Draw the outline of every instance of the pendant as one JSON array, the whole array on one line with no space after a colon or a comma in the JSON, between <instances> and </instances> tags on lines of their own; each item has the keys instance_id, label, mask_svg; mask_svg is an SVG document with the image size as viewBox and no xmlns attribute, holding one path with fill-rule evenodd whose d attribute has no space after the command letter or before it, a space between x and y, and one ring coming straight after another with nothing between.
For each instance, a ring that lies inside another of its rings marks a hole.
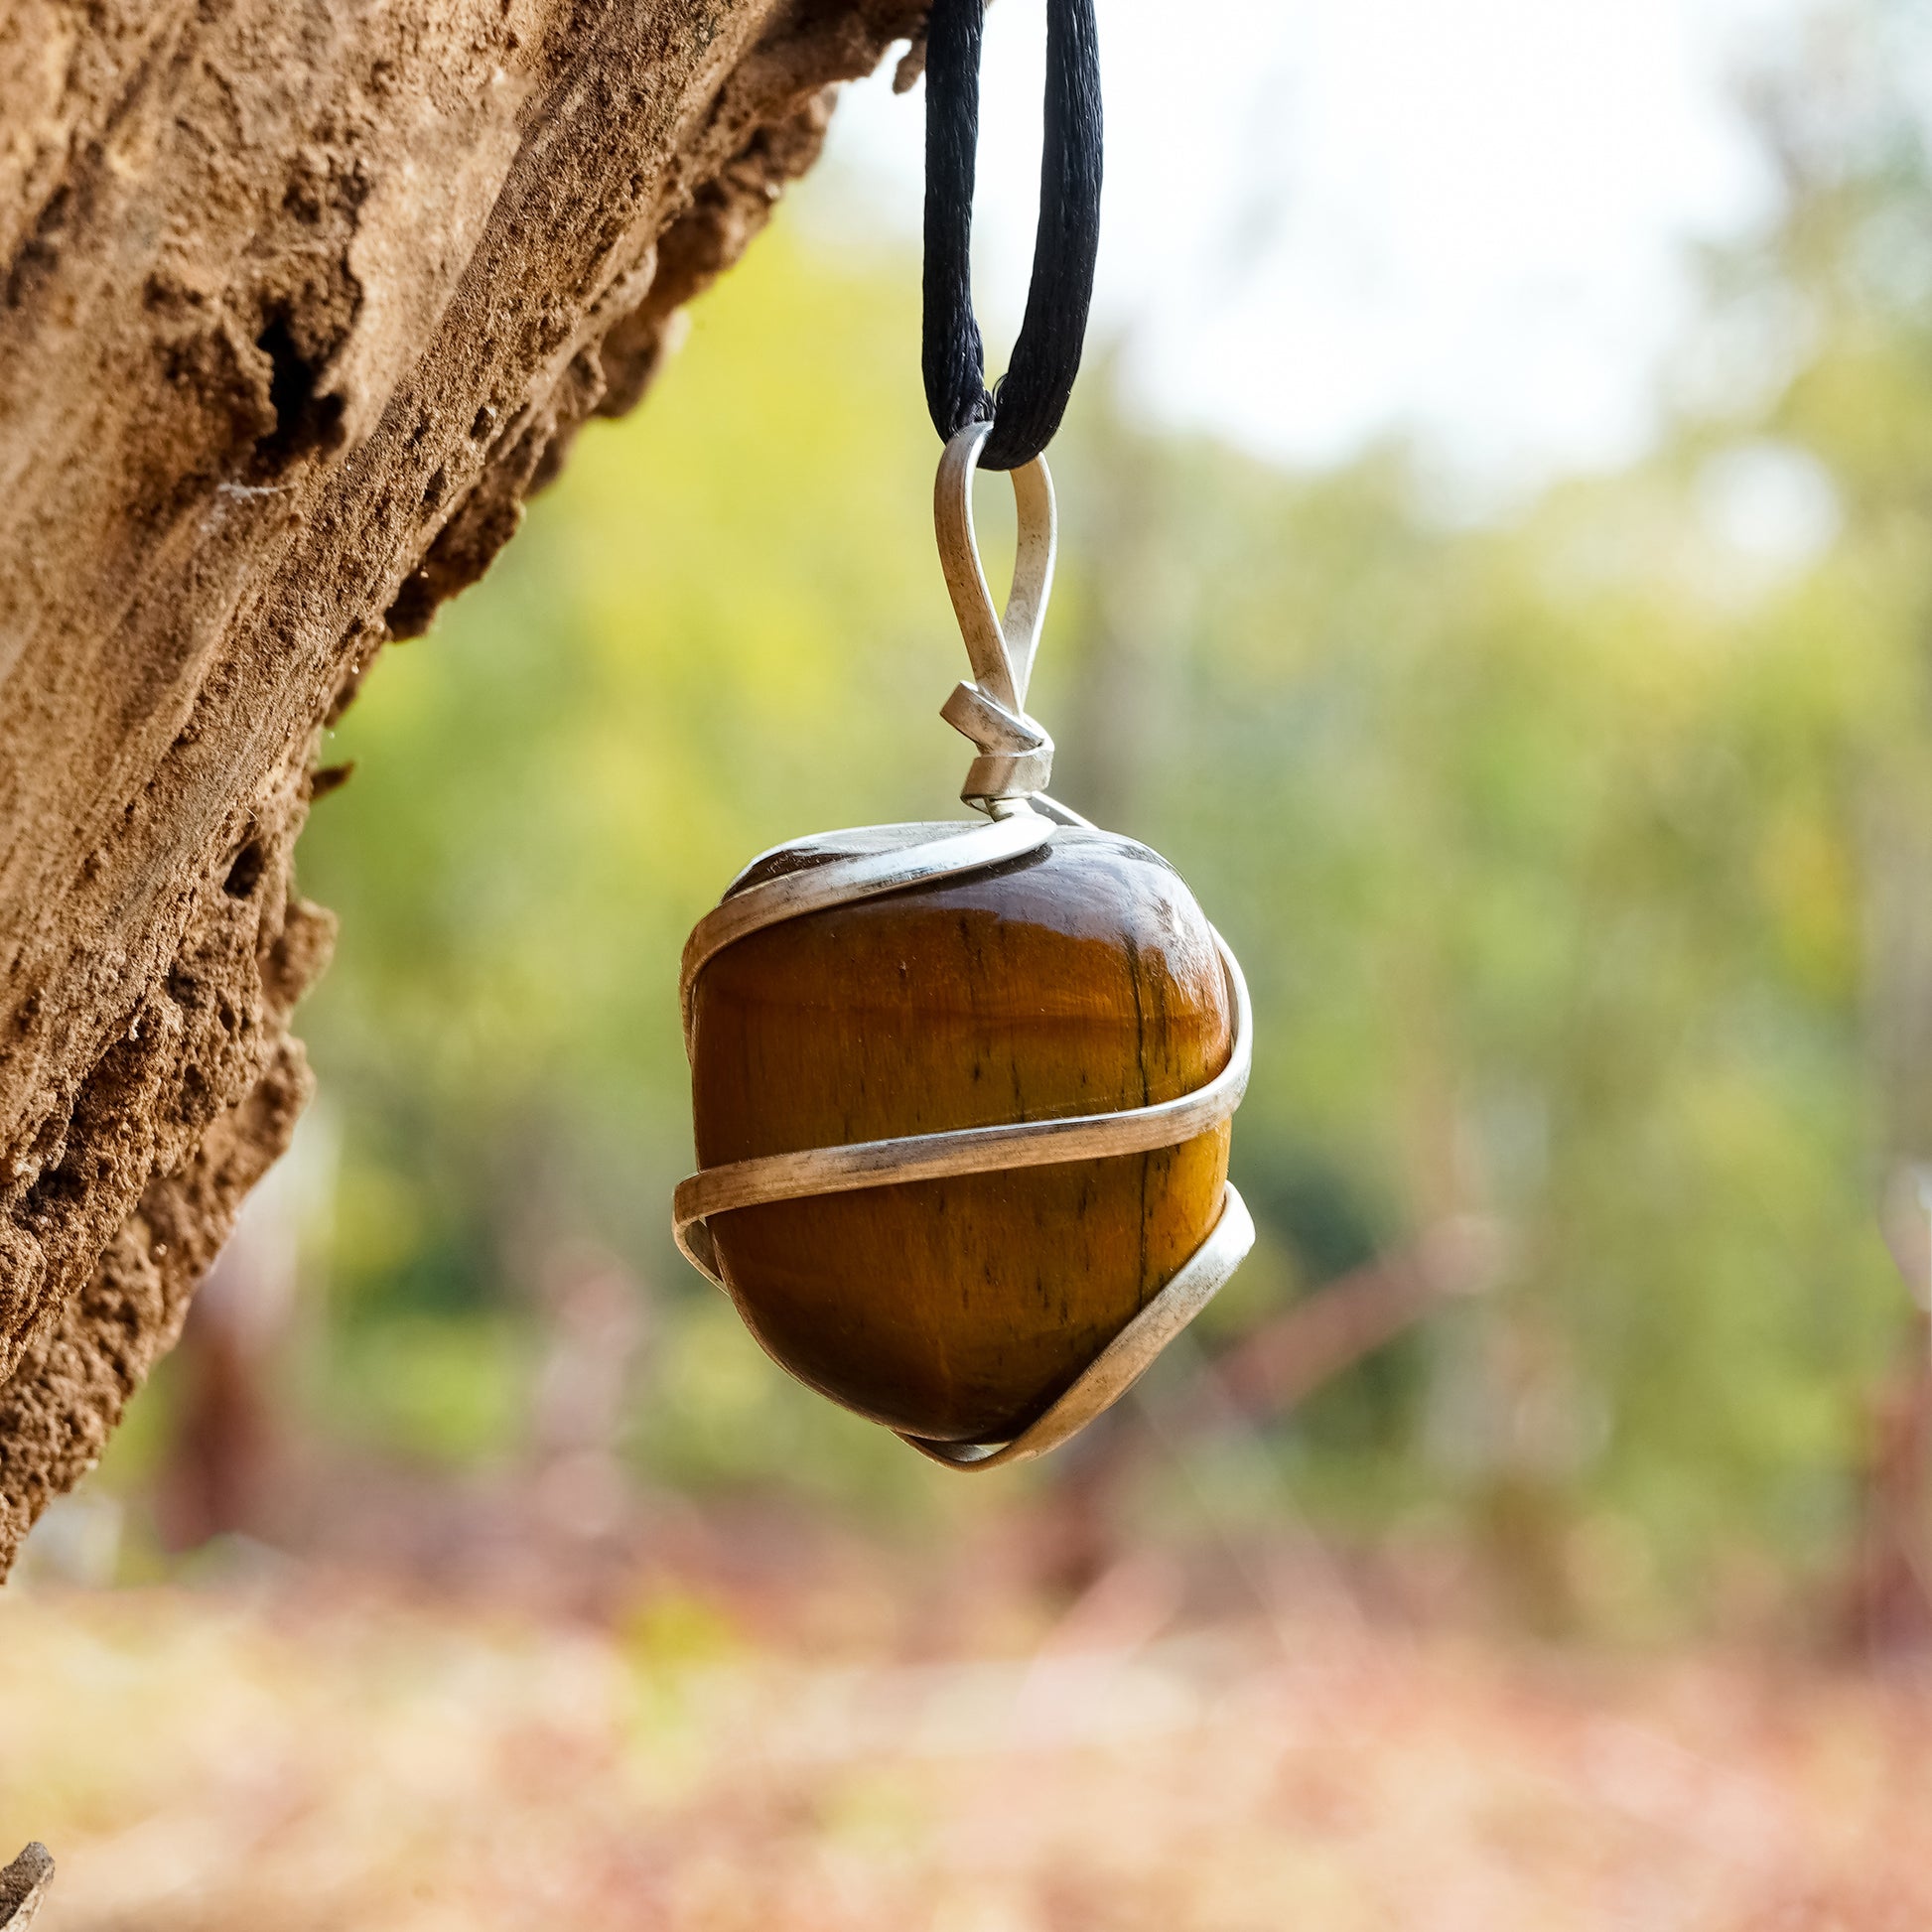
<instances>
[{"instance_id":1,"label":"pendant","mask_svg":"<svg viewBox=\"0 0 1932 1932\"><path fill-rule=\"evenodd\" d=\"M977 749L961 797L983 820L875 827L805 837L754 859L689 936L680 988L700 1169L675 1190L674 1232L683 1253L730 1297L759 1344L793 1376L952 1468L986 1469L1043 1454L1115 1401L1229 1278L1254 1241L1253 1221L1226 1176L1231 1125L1252 1065L1252 1016L1239 964L1172 867L1145 846L1093 826L1046 795L1053 746L1025 704L1054 566L1056 508L1043 458L1012 473L1020 525L1014 580L1004 617L996 612L973 534L970 485L989 425L974 423L946 444L934 493L939 552L973 673L941 710Z\"/></svg>"}]
</instances>

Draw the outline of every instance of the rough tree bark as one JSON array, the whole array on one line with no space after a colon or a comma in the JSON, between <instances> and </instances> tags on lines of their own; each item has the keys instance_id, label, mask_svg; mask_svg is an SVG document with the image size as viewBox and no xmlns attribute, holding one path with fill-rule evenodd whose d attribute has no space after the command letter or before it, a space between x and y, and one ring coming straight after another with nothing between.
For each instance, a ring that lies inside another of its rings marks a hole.
<instances>
[{"instance_id":1,"label":"rough tree bark","mask_svg":"<svg viewBox=\"0 0 1932 1932\"><path fill-rule=\"evenodd\" d=\"M14 1862L0 1871L0 1932L25 1932L39 1912L53 1878L54 1863L45 1846L36 1842L28 1845Z\"/></svg>"},{"instance_id":2,"label":"rough tree bark","mask_svg":"<svg viewBox=\"0 0 1932 1932\"><path fill-rule=\"evenodd\" d=\"M293 892L290 853L312 797L320 730L349 699L385 637L416 634L440 602L481 574L587 417L627 409L648 383L677 311L746 246L781 186L815 158L836 82L865 71L922 20L923 0L15 0L0 12L0 1575L42 1506L85 1471L179 1321L247 1189L283 1149L310 1084L290 1011L328 958L332 920Z\"/></svg>"}]
</instances>

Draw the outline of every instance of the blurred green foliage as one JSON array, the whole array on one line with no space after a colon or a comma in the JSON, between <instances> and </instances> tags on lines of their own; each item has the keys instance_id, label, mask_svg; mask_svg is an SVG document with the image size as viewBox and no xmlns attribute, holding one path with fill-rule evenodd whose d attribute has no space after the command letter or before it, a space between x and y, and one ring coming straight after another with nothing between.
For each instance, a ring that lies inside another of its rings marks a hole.
<instances>
[{"instance_id":1,"label":"blurred green foliage","mask_svg":"<svg viewBox=\"0 0 1932 1932\"><path fill-rule=\"evenodd\" d=\"M1101 365L1055 453L1067 548L1034 704L1061 741L1060 796L1168 853L1242 954L1259 1003L1257 1077L1236 1133L1236 1173L1265 1225L1262 1249L1218 1315L1221 1333L1455 1214L1494 1215L1510 1230L1504 1279L1341 1380L1272 1434L1270 1451L1321 1509L1376 1520L1427 1506L1513 1535L1525 1524L1622 1524L1685 1578L1740 1543L1803 1562L1844 1536L1866 1392L1900 1335L1905 1299L1873 1217L1889 1161L1932 1152L1912 1015L1932 1008L1932 952L1913 937L1928 841L1926 640L1932 633L1932 207L1920 126L1893 96L1879 38L1836 43L1833 90L1765 89L1759 117L1786 188L1778 224L1706 265L1706 299L1670 382L1656 455L1628 473L1570 481L1480 527L1443 517L1410 452L1384 448L1335 473L1295 476L1132 420ZM375 1414L385 1380L433 1391L391 1437L457 1453L503 1414L501 1334L531 1320L548 1253L588 1236L649 1283L661 1334L637 1453L679 1482L815 1480L844 1495L895 1484L904 1451L786 1386L669 1247L666 1202L690 1153L675 988L682 935L753 853L810 828L947 813L967 755L935 711L963 664L928 534L932 446L917 388L915 264L828 241L787 213L696 314L692 340L635 420L592 427L493 573L424 640L388 650L337 738L354 780L319 805L301 851L304 887L344 915L338 963L303 1015L342 1156L328 1289L343 1413Z\"/></svg>"}]
</instances>

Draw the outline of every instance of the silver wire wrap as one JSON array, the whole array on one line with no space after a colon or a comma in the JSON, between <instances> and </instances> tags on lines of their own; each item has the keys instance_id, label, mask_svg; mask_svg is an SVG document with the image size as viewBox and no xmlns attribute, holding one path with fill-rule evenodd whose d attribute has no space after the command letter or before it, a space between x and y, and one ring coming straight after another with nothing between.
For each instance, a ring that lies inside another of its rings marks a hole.
<instances>
[{"instance_id":1,"label":"silver wire wrap","mask_svg":"<svg viewBox=\"0 0 1932 1932\"><path fill-rule=\"evenodd\" d=\"M1020 522L1014 582L1004 616L997 614L978 553L971 508L972 476L990 425L976 422L947 443L934 489L939 552L975 678L957 687L941 712L977 749L961 797L989 816L986 824L931 828L935 837L828 861L733 892L693 929L684 951L679 988L688 1056L694 1049L694 991L703 966L735 941L777 923L926 882L988 870L1046 846L1060 826L1088 823L1042 793L1051 770L1052 741L1024 708L1053 571L1057 522L1052 487L1043 458L1011 473ZM1245 1092L1252 1064L1252 1012L1246 984L1231 949L1214 933L1233 1014L1229 1057L1221 1072L1199 1089L1164 1103L1092 1115L1002 1124L759 1157L703 1170L681 1181L674 1194L673 1232L681 1252L715 1284L725 1288L707 1220L714 1215L772 1202L955 1175L1139 1153L1176 1146L1230 1118ZM1033 1458L1061 1444L1119 1398L1229 1278L1254 1243L1254 1223L1231 1182L1214 1227L1198 1249L1057 1399L1018 1436L1004 1445L959 1446L900 1435L912 1449L957 1470L983 1470Z\"/></svg>"},{"instance_id":2,"label":"silver wire wrap","mask_svg":"<svg viewBox=\"0 0 1932 1932\"><path fill-rule=\"evenodd\" d=\"M1012 472L1018 523L1014 576L1004 616L997 614L980 558L972 510L972 481L991 423L973 423L952 438L942 453L935 483L935 524L941 563L975 681L957 685L940 714L979 750L961 793L962 801L986 811L1003 802L1037 799L1050 780L1053 745L1043 728L1026 714L1025 703L1055 567L1057 526L1055 497L1043 457ZM1083 822L1052 809L1065 822Z\"/></svg>"}]
</instances>

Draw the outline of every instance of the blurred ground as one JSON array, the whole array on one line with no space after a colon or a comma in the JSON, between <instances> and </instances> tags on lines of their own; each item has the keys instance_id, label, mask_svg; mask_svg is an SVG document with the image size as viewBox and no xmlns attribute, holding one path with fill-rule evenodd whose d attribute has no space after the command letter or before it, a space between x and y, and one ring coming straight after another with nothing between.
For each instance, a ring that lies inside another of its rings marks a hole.
<instances>
[{"instance_id":1,"label":"blurred ground","mask_svg":"<svg viewBox=\"0 0 1932 1932\"><path fill-rule=\"evenodd\" d=\"M1568 1928L1879 1932L1932 1920L1921 1803L1932 1768L1932 1700L1925 1685L1708 1653L1616 1659L1363 1622L1309 1591L1281 1618L1173 1619L1173 1580L1154 1564L1118 1569L1056 1618L1021 1601L979 1618L980 1644L926 1649L915 1608L847 1585L774 1618L775 1604L660 1587L613 1630L439 1604L233 1550L220 1583L97 1594L45 1587L0 1599L0 1841L45 1837L62 1863L44 1932L164 1932L690 1927L719 1932L1266 1932L1288 1925L1435 1932L1564 1932Z\"/></svg>"}]
</instances>

